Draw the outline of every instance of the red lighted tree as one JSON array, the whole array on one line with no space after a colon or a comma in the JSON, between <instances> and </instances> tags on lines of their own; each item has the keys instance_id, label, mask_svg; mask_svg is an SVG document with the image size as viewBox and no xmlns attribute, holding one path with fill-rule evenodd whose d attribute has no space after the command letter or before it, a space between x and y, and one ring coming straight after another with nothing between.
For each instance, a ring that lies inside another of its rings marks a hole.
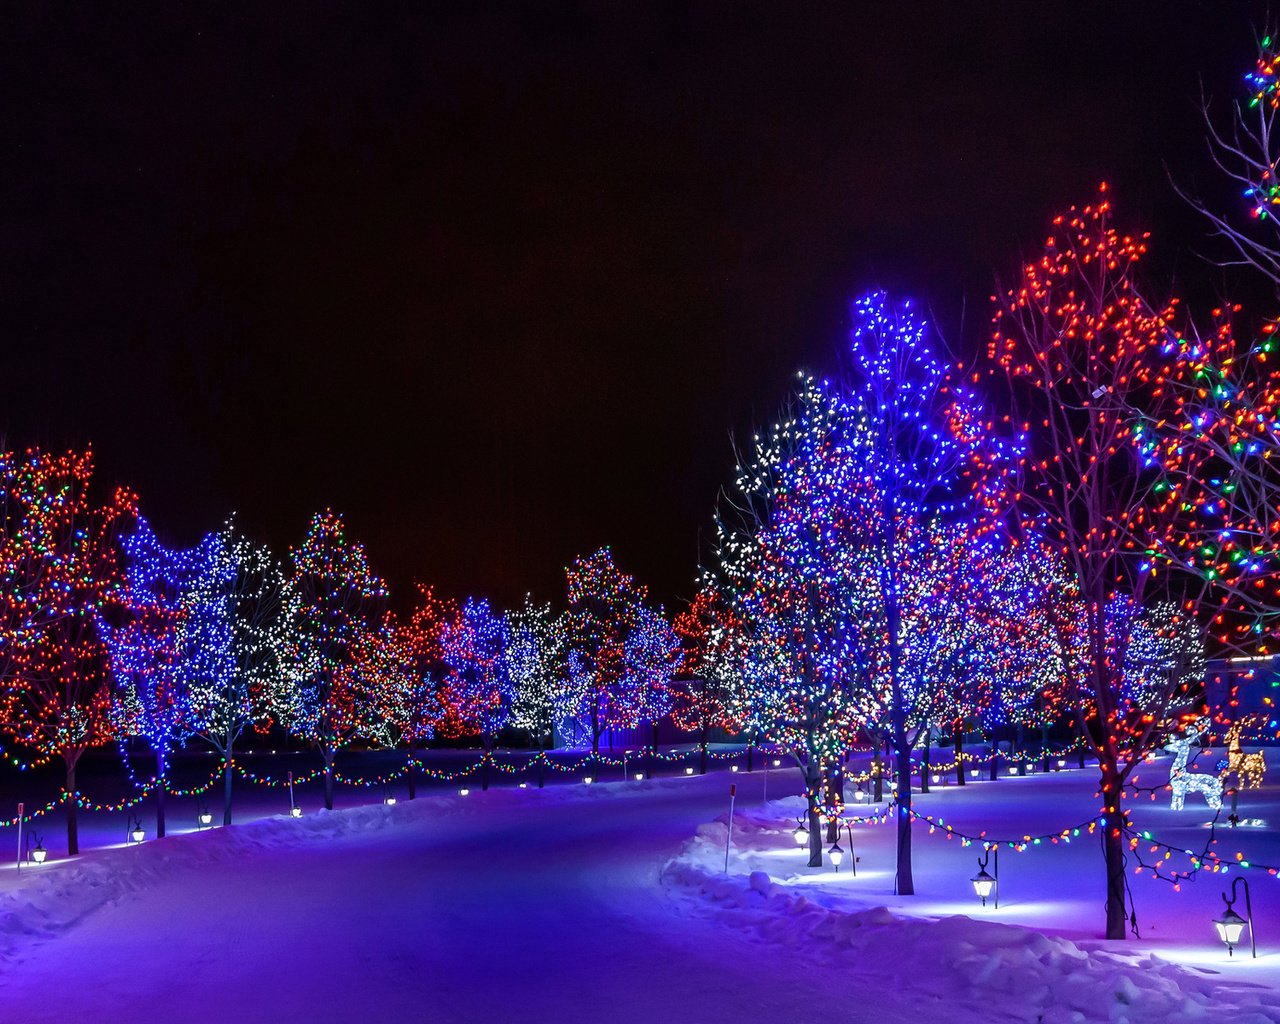
<instances>
[{"instance_id":1,"label":"red lighted tree","mask_svg":"<svg viewBox=\"0 0 1280 1024\"><path fill-rule=\"evenodd\" d=\"M630 726L637 722L642 695L631 684L633 678L628 662L628 639L641 627L647 591L632 576L618 569L607 546L586 557L578 559L567 570L566 660L567 696L562 705L566 711L589 725L593 755L599 755L599 740L605 729Z\"/></svg>"},{"instance_id":2,"label":"red lighted tree","mask_svg":"<svg viewBox=\"0 0 1280 1024\"><path fill-rule=\"evenodd\" d=\"M0 464L0 528L0 601L0 674L0 726L43 761L58 757L65 764L68 853L78 854L76 766L85 751L112 738L108 659L98 621L120 592L123 560L116 540L134 519L136 503L133 494L121 488L100 505L92 497L93 456L91 451L52 455L31 449L21 456L6 456Z\"/></svg>"},{"instance_id":3,"label":"red lighted tree","mask_svg":"<svg viewBox=\"0 0 1280 1024\"><path fill-rule=\"evenodd\" d=\"M1128 684L1124 670L1134 628L1142 619L1117 610L1144 605L1157 588L1174 596L1184 608L1197 608L1203 576L1157 571L1157 553L1183 515L1179 486L1203 475L1196 451L1186 450L1174 480L1142 449L1141 424L1179 422L1182 409L1168 382L1170 341L1179 336L1176 301L1154 308L1140 296L1136 282L1137 265L1147 251L1147 236L1121 236L1111 224L1111 205L1105 184L1096 202L1056 218L1042 256L1024 266L1015 287L998 297L989 352L993 373L1008 379L1012 397L1011 425L1025 447L1017 489L1023 530L1043 537L1072 580L1080 611L1074 640L1084 650L1085 667L1066 681L1072 690L1068 703L1077 711L1099 761L1106 870L1106 937L1123 938L1126 930L1125 859L1127 819L1122 803L1126 781L1156 741L1158 727L1185 694L1185 674L1171 670L1137 688ZM1180 627L1195 632L1194 622Z\"/></svg>"},{"instance_id":4,"label":"red lighted tree","mask_svg":"<svg viewBox=\"0 0 1280 1024\"><path fill-rule=\"evenodd\" d=\"M679 729L700 734L701 772L705 775L707 767L707 744L709 732L718 728L734 734L740 728L743 708L740 659L735 657L735 637L739 631L730 609L712 585L703 585L687 608L674 617L673 627L681 643L679 665L673 691L672 719Z\"/></svg>"}]
</instances>

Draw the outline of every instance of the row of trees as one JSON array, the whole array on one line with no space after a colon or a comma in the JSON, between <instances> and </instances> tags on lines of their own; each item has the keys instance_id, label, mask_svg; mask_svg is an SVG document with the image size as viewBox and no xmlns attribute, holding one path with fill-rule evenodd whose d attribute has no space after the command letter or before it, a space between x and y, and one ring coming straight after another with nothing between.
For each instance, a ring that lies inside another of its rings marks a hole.
<instances>
[{"instance_id":1,"label":"row of trees","mask_svg":"<svg viewBox=\"0 0 1280 1024\"><path fill-rule=\"evenodd\" d=\"M126 489L94 501L92 453L0 453L3 512L0 539L0 726L35 764L58 758L65 764L67 794L76 794L76 766L85 751L115 739L141 737L155 755L158 834L165 834L164 797L174 752L198 737L224 757L224 822L230 823L234 753L244 731L276 724L317 749L324 762L325 807L332 807L334 758L356 739L406 751L412 796L414 751L431 737L478 737L486 751L506 726L525 730L541 748L560 719L589 722L594 753L605 730L658 721L676 707L681 644L671 625L634 578L618 569L607 547L574 562L567 571L568 607L561 615L529 599L505 615L480 598L454 602L423 586L413 613L403 620L387 607L387 590L339 515L329 511L314 516L304 540L283 561L241 533L233 519L188 550L164 545ZM68 798L68 848L78 851L76 801Z\"/></svg>"},{"instance_id":2,"label":"row of trees","mask_svg":"<svg viewBox=\"0 0 1280 1024\"><path fill-rule=\"evenodd\" d=\"M777 423L738 454L738 476L719 506L717 548L704 573L703 616L713 623L709 674L742 679L747 721L790 748L807 773L811 863L820 863L818 797L856 730L887 737L896 752L899 892L912 893L910 753L935 723L1057 709L1074 714L1099 763L1108 939L1125 936L1126 789L1138 764L1200 699L1206 644L1216 653L1269 654L1280 604L1280 375L1274 365L1276 319L1224 304L1200 318L1140 277L1149 237L1118 232L1105 184L1094 201L1055 218L1043 248L996 297L985 359L965 367L932 352L929 324L910 306L877 293L854 303L848 378L836 383L804 379ZM1245 215L1191 199L1229 247L1222 264L1249 267L1280 292L1280 147L1274 127L1280 107L1280 53L1269 35L1224 128L1206 111L1213 162L1248 199Z\"/></svg>"}]
</instances>

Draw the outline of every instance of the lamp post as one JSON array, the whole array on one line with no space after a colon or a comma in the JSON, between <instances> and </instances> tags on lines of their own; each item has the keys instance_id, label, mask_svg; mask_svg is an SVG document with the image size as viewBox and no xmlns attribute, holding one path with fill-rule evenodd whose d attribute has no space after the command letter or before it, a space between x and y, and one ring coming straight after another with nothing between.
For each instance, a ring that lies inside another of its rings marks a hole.
<instances>
[{"instance_id":1,"label":"lamp post","mask_svg":"<svg viewBox=\"0 0 1280 1024\"><path fill-rule=\"evenodd\" d=\"M848 852L850 860L851 870L855 878L857 873L856 866L858 859L854 848L852 828L852 821L845 821L848 840Z\"/></svg>"},{"instance_id":2,"label":"lamp post","mask_svg":"<svg viewBox=\"0 0 1280 1024\"><path fill-rule=\"evenodd\" d=\"M1225 907L1223 915L1214 921L1219 938L1227 946L1229 956L1233 955L1233 947L1239 942L1246 923L1249 929L1252 957L1257 958L1256 943L1248 880L1238 875L1232 882L1229 899L1226 893L1221 894ZM1236 887L1242 883L1244 887L1247 920L1241 917L1234 911L1233 906L1237 898Z\"/></svg>"},{"instance_id":3,"label":"lamp post","mask_svg":"<svg viewBox=\"0 0 1280 1024\"><path fill-rule=\"evenodd\" d=\"M40 837L36 836L36 845L29 853L30 860L37 865L45 863L47 856L47 851L43 846Z\"/></svg>"},{"instance_id":4,"label":"lamp post","mask_svg":"<svg viewBox=\"0 0 1280 1024\"><path fill-rule=\"evenodd\" d=\"M829 848L828 853L835 870L838 873L844 855L844 851L837 841Z\"/></svg>"},{"instance_id":5,"label":"lamp post","mask_svg":"<svg viewBox=\"0 0 1280 1024\"><path fill-rule=\"evenodd\" d=\"M975 893L981 900L982 906L986 906L987 899L994 896L994 907L998 910L998 846L995 850L994 876L988 873L986 869L991 852L989 848L979 860L979 873L971 878Z\"/></svg>"}]
</instances>

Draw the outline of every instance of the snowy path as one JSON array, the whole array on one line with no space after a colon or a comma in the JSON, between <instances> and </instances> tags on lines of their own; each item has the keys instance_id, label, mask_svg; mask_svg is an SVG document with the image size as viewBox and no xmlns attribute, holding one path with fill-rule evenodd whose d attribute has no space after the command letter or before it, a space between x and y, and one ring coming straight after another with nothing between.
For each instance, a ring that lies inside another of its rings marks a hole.
<instances>
[{"instance_id":1,"label":"snowy path","mask_svg":"<svg viewBox=\"0 0 1280 1024\"><path fill-rule=\"evenodd\" d=\"M5 967L0 985L0 1021L31 1013L120 1020L165 1008L187 1020L283 1021L351 1021L385 1018L466 1022L520 1017L522 1021L565 1021L602 1015L615 1022L654 1021L693 1010L701 1020L787 1020L814 989L789 955L769 955L703 917L684 918L659 884L658 871L700 823L724 812L725 776L654 782L621 794L620 787L479 794L343 812L351 829L344 835L320 814L299 822L273 821L94 855L98 859L147 861L141 884L69 931L33 946ZM47 885L77 864L60 864L33 884Z\"/></svg>"},{"instance_id":2,"label":"snowy path","mask_svg":"<svg viewBox=\"0 0 1280 1024\"><path fill-rule=\"evenodd\" d=\"M892 827L867 826L858 830L859 873L808 869L790 837L796 798L760 805L761 774L701 777L434 796L391 807L370 804L294 820L276 817L130 848L108 848L22 872L0 868L0 1023L38 1016L119 1022L140 1016L193 1022L481 1022L788 1022L811 1011L840 1024L913 1022L945 1015L948 1023L1191 1024L1226 1006L1235 1024L1280 1024L1280 958L1267 922L1280 919L1280 887L1261 874L1254 902L1263 922L1262 957L1226 962L1208 927L1224 880L1207 876L1181 893L1145 880L1137 893L1147 939L1117 944L1097 942L1099 863L1095 842L1040 847L1001 865L1008 892L999 909L978 907L969 884L975 850L918 832L917 897L892 896ZM1042 828L1077 820L1095 805L1091 771L1066 773L937 790L919 803L967 828ZM1142 823L1190 842L1202 832L1203 808L1178 814L1156 804L1142 810ZM1261 861L1279 860L1275 832L1257 827L1224 837ZM730 781L740 787L732 873L723 877L723 824ZM1250 793L1249 813L1280 821L1280 792ZM795 771L770 773L770 797L797 792ZM746 873L768 871L767 897L748 889Z\"/></svg>"}]
</instances>

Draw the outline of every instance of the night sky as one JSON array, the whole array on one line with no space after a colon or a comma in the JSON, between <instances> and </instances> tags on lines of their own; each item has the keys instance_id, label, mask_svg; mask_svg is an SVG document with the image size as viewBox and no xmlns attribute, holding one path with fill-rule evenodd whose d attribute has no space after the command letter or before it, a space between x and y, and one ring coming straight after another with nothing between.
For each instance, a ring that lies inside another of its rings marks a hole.
<instances>
[{"instance_id":1,"label":"night sky","mask_svg":"<svg viewBox=\"0 0 1280 1024\"><path fill-rule=\"evenodd\" d=\"M1206 248L1202 227L1171 191L1166 173L1210 189L1197 104L1201 85L1221 102L1236 91L1266 9L1237 2L1100 3L471 5L167 5L151 10L41 5L6 14L0 264L0 429L8 446L94 444L106 479L134 486L163 537L190 543L229 513L281 551L299 540L313 510L338 508L405 604L413 580L513 603L524 590L562 602L564 564L604 543L666 603L690 596L717 491L732 475L729 436L770 418L797 369L836 370L852 294L882 286L929 303L954 350L975 351L987 331L991 285L1041 242L1052 213L1112 182L1121 225L1154 231L1152 273L1198 296L1225 284L1195 253Z\"/></svg>"}]
</instances>

